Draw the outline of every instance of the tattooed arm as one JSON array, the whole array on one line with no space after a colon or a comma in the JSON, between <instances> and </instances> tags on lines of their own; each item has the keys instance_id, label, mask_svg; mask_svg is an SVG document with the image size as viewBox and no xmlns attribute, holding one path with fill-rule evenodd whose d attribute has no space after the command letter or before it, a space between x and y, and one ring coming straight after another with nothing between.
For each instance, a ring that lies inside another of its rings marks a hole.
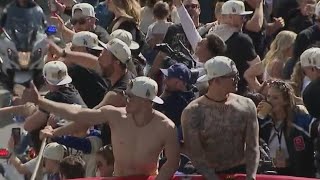
<instances>
[{"instance_id":1,"label":"tattooed arm","mask_svg":"<svg viewBox=\"0 0 320 180\"><path fill-rule=\"evenodd\" d=\"M259 160L259 133L257 117L255 104L250 100L248 100L248 108L247 117L243 117L247 119L247 126L245 139L246 143L245 157L246 161L246 166L247 180L254 180L256 177L256 173L258 168Z\"/></svg>"},{"instance_id":2,"label":"tattooed arm","mask_svg":"<svg viewBox=\"0 0 320 180\"><path fill-rule=\"evenodd\" d=\"M199 173L203 175L206 179L217 180L219 179L215 173L214 169L209 167L207 164L205 156L205 151L203 147L205 146L205 139L201 136L201 132L204 128L204 124L205 118L204 112L197 106L193 105L194 103L193 102L187 106L183 112L181 118L182 127L184 140L184 146L187 156L191 159L192 163L198 171Z\"/></svg>"}]
</instances>

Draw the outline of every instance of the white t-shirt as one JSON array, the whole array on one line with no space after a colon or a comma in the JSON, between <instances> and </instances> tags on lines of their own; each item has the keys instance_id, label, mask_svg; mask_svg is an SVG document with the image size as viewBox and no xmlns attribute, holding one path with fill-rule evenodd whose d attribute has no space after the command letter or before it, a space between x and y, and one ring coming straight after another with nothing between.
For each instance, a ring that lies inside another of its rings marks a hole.
<instances>
[{"instance_id":1,"label":"white t-shirt","mask_svg":"<svg viewBox=\"0 0 320 180\"><path fill-rule=\"evenodd\" d=\"M140 30L144 33L146 34L149 26L154 22L155 22L154 16L153 13L153 9L146 6L142 8L141 9L141 15Z\"/></svg>"},{"instance_id":2,"label":"white t-shirt","mask_svg":"<svg viewBox=\"0 0 320 180\"><path fill-rule=\"evenodd\" d=\"M163 35L163 39L164 37L167 32L169 26L173 24L172 22L168 22L164 20L157 20L157 21L151 24L148 28L147 34L146 36L146 40L148 40L154 36L152 35Z\"/></svg>"},{"instance_id":3,"label":"white t-shirt","mask_svg":"<svg viewBox=\"0 0 320 180\"><path fill-rule=\"evenodd\" d=\"M24 164L30 173L33 173L35 170L38 159L39 158L36 158L32 159ZM43 175L43 179L42 177L43 180L48 180L48 176L45 172ZM41 171L42 170L42 166L40 166L38 171Z\"/></svg>"}]
</instances>

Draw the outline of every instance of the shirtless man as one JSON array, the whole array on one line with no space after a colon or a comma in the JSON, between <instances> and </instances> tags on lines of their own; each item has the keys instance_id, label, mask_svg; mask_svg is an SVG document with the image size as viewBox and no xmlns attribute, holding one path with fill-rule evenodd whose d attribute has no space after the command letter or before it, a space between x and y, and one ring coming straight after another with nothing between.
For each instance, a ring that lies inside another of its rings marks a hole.
<instances>
[{"instance_id":1,"label":"shirtless man","mask_svg":"<svg viewBox=\"0 0 320 180\"><path fill-rule=\"evenodd\" d=\"M227 57L217 56L206 62L204 66L207 74L199 78L198 81L208 81L209 85L208 90L206 94L193 101L187 106L182 115L182 124L185 147L186 154L190 157L193 164L199 172L208 179L214 179L216 173L221 174L247 173L247 180L255 179L257 169L259 160L258 131L258 124L255 105L250 99L234 94L237 90L237 83L239 80L238 71L233 61Z\"/></svg>"},{"instance_id":2,"label":"shirtless man","mask_svg":"<svg viewBox=\"0 0 320 180\"><path fill-rule=\"evenodd\" d=\"M137 77L130 82L127 89L124 94L127 99L127 106L120 108L108 105L97 109L75 108L71 105L55 102L42 98L33 84L26 91L28 101L33 102L43 109L65 119L71 120L78 123L82 123L90 125L94 125L104 123L108 123L110 127L112 136L112 144L114 151L115 162L114 171L114 176L153 175L157 175L156 179L167 180L171 178L177 169L179 164L179 145L177 139L176 127L173 122L164 115L152 108L152 103L163 103L162 99L156 96L158 89L157 83L148 77ZM159 155L164 148L167 160L158 173L158 163ZM56 132L52 129L52 135Z\"/></svg>"}]
</instances>

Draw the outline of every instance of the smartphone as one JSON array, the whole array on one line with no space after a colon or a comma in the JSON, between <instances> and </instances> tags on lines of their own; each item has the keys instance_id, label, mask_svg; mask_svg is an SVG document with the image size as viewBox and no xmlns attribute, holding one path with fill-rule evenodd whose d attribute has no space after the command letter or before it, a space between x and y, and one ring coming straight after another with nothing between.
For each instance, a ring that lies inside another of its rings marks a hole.
<instances>
[{"instance_id":1,"label":"smartphone","mask_svg":"<svg viewBox=\"0 0 320 180\"><path fill-rule=\"evenodd\" d=\"M19 144L21 139L21 128L12 128L12 133L11 134L13 138L14 144L15 146Z\"/></svg>"}]
</instances>

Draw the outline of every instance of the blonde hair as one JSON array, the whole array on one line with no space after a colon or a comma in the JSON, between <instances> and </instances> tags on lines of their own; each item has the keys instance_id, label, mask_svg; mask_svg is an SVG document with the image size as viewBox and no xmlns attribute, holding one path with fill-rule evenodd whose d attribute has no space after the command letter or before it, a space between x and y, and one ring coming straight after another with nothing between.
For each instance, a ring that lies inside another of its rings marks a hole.
<instances>
[{"instance_id":1,"label":"blonde hair","mask_svg":"<svg viewBox=\"0 0 320 180\"><path fill-rule=\"evenodd\" d=\"M293 88L294 88L294 92L296 96L301 97L301 91L303 87L303 80L304 76L303 71L301 65L300 61L299 63L298 61L295 66L290 80L291 80Z\"/></svg>"},{"instance_id":2,"label":"blonde hair","mask_svg":"<svg viewBox=\"0 0 320 180\"><path fill-rule=\"evenodd\" d=\"M121 12L124 16L131 17L139 24L140 22L140 11L141 7L138 1L136 0L113 0L114 5L116 6L117 10Z\"/></svg>"},{"instance_id":3,"label":"blonde hair","mask_svg":"<svg viewBox=\"0 0 320 180\"><path fill-rule=\"evenodd\" d=\"M266 55L263 61L263 65L266 67L268 67L269 63L275 59L277 59L281 60L285 58L285 51L293 45L296 38L297 34L291 31L281 31L276 37L271 44L270 49Z\"/></svg>"}]
</instances>

